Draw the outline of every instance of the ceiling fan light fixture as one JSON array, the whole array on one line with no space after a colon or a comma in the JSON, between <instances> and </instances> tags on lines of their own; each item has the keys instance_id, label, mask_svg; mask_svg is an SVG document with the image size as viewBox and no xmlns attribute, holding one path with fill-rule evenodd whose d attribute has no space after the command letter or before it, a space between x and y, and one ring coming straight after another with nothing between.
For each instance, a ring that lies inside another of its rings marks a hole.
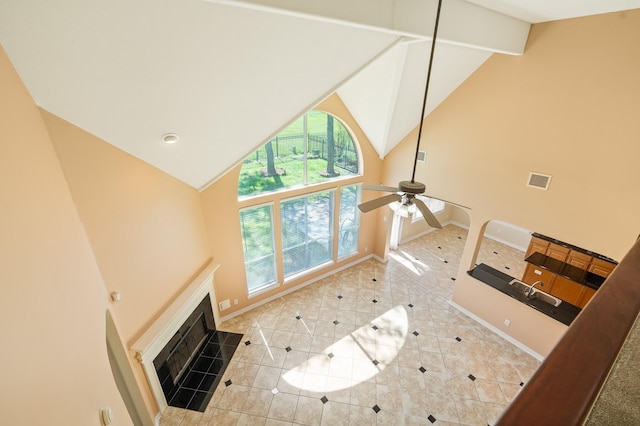
<instances>
[{"instance_id":1,"label":"ceiling fan light fixture","mask_svg":"<svg viewBox=\"0 0 640 426\"><path fill-rule=\"evenodd\" d=\"M408 202L404 202L396 201L389 204L389 207L398 215L405 218L416 213L418 207L414 203Z\"/></svg>"}]
</instances>

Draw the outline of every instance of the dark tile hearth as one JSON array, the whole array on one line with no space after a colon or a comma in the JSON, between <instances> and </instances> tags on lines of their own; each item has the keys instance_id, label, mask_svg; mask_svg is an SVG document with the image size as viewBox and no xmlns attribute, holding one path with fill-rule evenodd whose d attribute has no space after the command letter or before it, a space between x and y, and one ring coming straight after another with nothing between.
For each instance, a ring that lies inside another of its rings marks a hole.
<instances>
[{"instance_id":1,"label":"dark tile hearth","mask_svg":"<svg viewBox=\"0 0 640 426\"><path fill-rule=\"evenodd\" d=\"M242 334L219 331L212 331L206 341L190 363L180 379L167 394L167 401L170 406L204 412L231 359L242 339Z\"/></svg>"}]
</instances>

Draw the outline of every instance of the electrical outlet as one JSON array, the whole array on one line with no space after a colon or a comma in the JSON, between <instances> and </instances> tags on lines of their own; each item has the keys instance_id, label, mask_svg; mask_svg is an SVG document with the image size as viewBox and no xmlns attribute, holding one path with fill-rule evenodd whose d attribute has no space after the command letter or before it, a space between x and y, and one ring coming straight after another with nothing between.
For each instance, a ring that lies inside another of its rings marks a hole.
<instances>
[{"instance_id":1,"label":"electrical outlet","mask_svg":"<svg viewBox=\"0 0 640 426\"><path fill-rule=\"evenodd\" d=\"M510 321L509 319L505 319L504 324L504 325L508 327L509 325L510 327Z\"/></svg>"},{"instance_id":2,"label":"electrical outlet","mask_svg":"<svg viewBox=\"0 0 640 426\"><path fill-rule=\"evenodd\" d=\"M234 299L234 305L237 305L238 303L238 299Z\"/></svg>"}]
</instances>

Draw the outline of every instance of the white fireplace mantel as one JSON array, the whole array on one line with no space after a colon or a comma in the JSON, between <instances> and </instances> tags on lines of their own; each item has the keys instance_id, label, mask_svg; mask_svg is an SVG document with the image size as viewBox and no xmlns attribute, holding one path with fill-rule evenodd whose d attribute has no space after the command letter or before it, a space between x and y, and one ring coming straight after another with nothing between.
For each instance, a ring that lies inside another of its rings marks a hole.
<instances>
[{"instance_id":1,"label":"white fireplace mantel","mask_svg":"<svg viewBox=\"0 0 640 426\"><path fill-rule=\"evenodd\" d=\"M186 289L179 294L169 306L150 326L136 342L129 348L136 353L136 357L142 365L160 411L164 412L168 405L160 384L153 362L156 357L200 303L208 294L210 298L216 327L220 324L219 316L213 283L214 274L220 265L212 262L190 283Z\"/></svg>"}]
</instances>

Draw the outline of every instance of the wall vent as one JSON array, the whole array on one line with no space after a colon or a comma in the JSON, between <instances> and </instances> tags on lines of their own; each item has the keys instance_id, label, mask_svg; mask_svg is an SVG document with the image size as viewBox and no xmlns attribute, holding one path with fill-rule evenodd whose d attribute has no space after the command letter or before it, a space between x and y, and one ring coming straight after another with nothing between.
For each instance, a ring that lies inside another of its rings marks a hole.
<instances>
[{"instance_id":1,"label":"wall vent","mask_svg":"<svg viewBox=\"0 0 640 426\"><path fill-rule=\"evenodd\" d=\"M419 151L418 154L417 160L420 162L425 162L426 160L426 151Z\"/></svg>"},{"instance_id":2,"label":"wall vent","mask_svg":"<svg viewBox=\"0 0 640 426\"><path fill-rule=\"evenodd\" d=\"M527 184L528 186L544 190L548 189L550 182L552 176L533 172L530 172L528 182Z\"/></svg>"}]
</instances>

